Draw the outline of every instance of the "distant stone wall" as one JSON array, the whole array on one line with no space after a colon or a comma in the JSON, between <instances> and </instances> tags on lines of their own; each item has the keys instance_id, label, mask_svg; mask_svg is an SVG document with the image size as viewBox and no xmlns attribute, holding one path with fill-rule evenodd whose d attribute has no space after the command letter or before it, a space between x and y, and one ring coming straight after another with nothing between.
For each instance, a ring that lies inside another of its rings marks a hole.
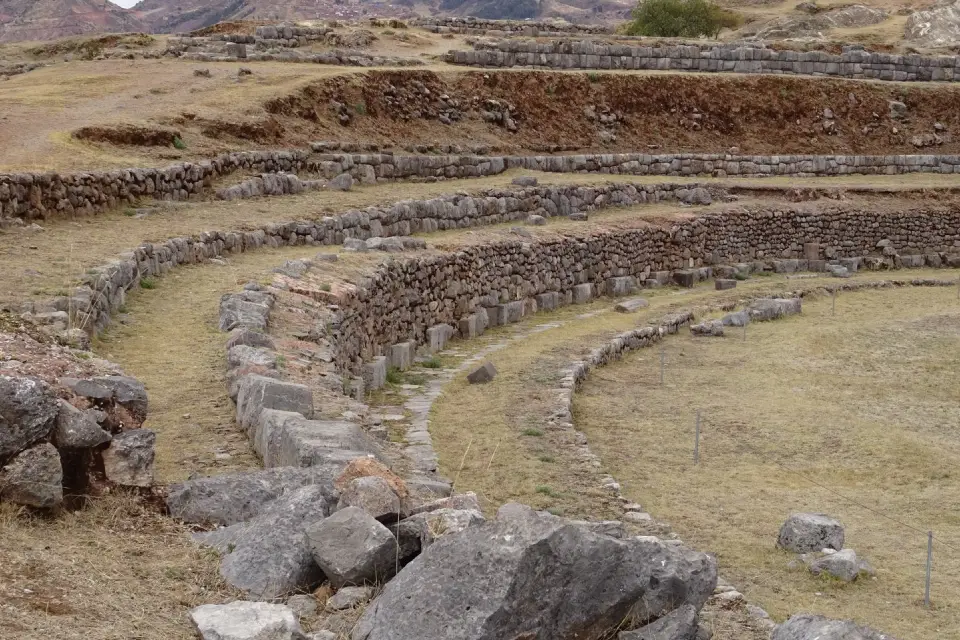
<instances>
[{"instance_id":1,"label":"distant stone wall","mask_svg":"<svg viewBox=\"0 0 960 640\"><path fill-rule=\"evenodd\" d=\"M921 209L889 214L856 209L811 210L786 208L780 209L734 210L704 215L668 228L648 228L606 232L583 238L565 238L531 242L504 242L465 248L455 253L408 261L397 260L381 267L361 292L341 305L344 313L338 332L338 365L356 373L365 361L380 355L391 345L410 341L429 345L436 341L437 326L448 337L457 332L465 336L542 309L588 300L618 286L617 278L632 278L633 282L669 278L670 271L698 267L710 274L707 265L776 258L790 258L792 269L824 266L823 258L859 257L880 251L886 256L869 263L875 268L933 265L960 265L960 209ZM902 253L911 259L895 259Z\"/></svg>"},{"instance_id":2,"label":"distant stone wall","mask_svg":"<svg viewBox=\"0 0 960 640\"><path fill-rule=\"evenodd\" d=\"M577 35L614 35L614 28L606 25L575 24L563 22L492 20L469 17L464 18L450 17L430 17L414 20L411 24L433 33L449 33L498 36L519 35L530 37L555 37Z\"/></svg>"},{"instance_id":3,"label":"distant stone wall","mask_svg":"<svg viewBox=\"0 0 960 640\"><path fill-rule=\"evenodd\" d=\"M898 81L960 81L960 56L940 56L928 57L915 54L905 55L869 52L858 46L847 46L840 55L817 51L802 52L741 45L687 45L639 46L599 43L591 40L542 42L517 40L503 40L492 43L477 43L474 51L450 51L444 59L451 64L485 67L541 67L559 69L615 69L815 75L847 78Z\"/></svg>"},{"instance_id":4,"label":"distant stone wall","mask_svg":"<svg viewBox=\"0 0 960 640\"><path fill-rule=\"evenodd\" d=\"M44 173L0 174L0 218L44 219L96 213L131 204L144 196L164 200L193 200L209 193L214 180L238 170L272 173L315 172L329 179L345 171L364 184L395 180L462 178L496 175L510 169L568 173L681 176L781 176L888 175L911 173L960 173L960 155L893 155L889 156L803 155L757 156L722 154L597 154L514 156L450 155L395 155L391 153L313 153L305 149L227 153L205 162L175 164L165 168L127 169L72 174Z\"/></svg>"}]
</instances>

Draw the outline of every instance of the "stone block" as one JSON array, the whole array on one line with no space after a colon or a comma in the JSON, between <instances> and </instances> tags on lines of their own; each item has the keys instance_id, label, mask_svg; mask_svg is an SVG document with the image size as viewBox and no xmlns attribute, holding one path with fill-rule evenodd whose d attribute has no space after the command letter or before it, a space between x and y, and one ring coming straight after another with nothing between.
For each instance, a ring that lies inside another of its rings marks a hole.
<instances>
[{"instance_id":1,"label":"stone block","mask_svg":"<svg viewBox=\"0 0 960 640\"><path fill-rule=\"evenodd\" d=\"M455 332L454 328L448 324L438 324L427 329L428 346L431 353L435 353L443 350L446 346L447 342L451 339Z\"/></svg>"},{"instance_id":2,"label":"stone block","mask_svg":"<svg viewBox=\"0 0 960 640\"><path fill-rule=\"evenodd\" d=\"M840 522L823 514L811 513L797 513L791 515L782 526L778 535L777 546L786 550L799 553L819 552L826 548L837 550L842 550L844 542L844 528Z\"/></svg>"},{"instance_id":3,"label":"stone block","mask_svg":"<svg viewBox=\"0 0 960 640\"><path fill-rule=\"evenodd\" d=\"M468 339L476 337L482 334L482 329L479 328L479 320L477 314L470 314L460 319L458 323L458 328L460 336L465 339Z\"/></svg>"},{"instance_id":4,"label":"stone block","mask_svg":"<svg viewBox=\"0 0 960 640\"><path fill-rule=\"evenodd\" d=\"M590 301L594 297L593 286L590 282L576 285L572 289L573 298L572 300L573 304L584 304Z\"/></svg>"},{"instance_id":5,"label":"stone block","mask_svg":"<svg viewBox=\"0 0 960 640\"><path fill-rule=\"evenodd\" d=\"M536 295L535 298L539 311L550 311L554 310L560 306L560 297L559 293L551 291Z\"/></svg>"},{"instance_id":6,"label":"stone block","mask_svg":"<svg viewBox=\"0 0 960 640\"><path fill-rule=\"evenodd\" d=\"M386 384L387 364L387 358L384 356L378 356L373 358L368 362L363 364L363 374L365 389L369 391L382 388Z\"/></svg>"},{"instance_id":7,"label":"stone block","mask_svg":"<svg viewBox=\"0 0 960 640\"><path fill-rule=\"evenodd\" d=\"M122 432L114 436L108 448L101 453L102 457L105 475L109 481L122 486L149 487L153 484L153 468L155 456L154 447L157 435L152 431L147 429L136 429L129 431Z\"/></svg>"},{"instance_id":8,"label":"stone block","mask_svg":"<svg viewBox=\"0 0 960 640\"><path fill-rule=\"evenodd\" d=\"M524 303L521 299L504 304L498 305L498 313L500 320L500 324L506 324L518 322L521 320L524 315Z\"/></svg>"},{"instance_id":9,"label":"stone block","mask_svg":"<svg viewBox=\"0 0 960 640\"><path fill-rule=\"evenodd\" d=\"M0 469L0 500L36 508L52 508L57 506L63 501L63 476L60 456L56 448L48 443L43 443L21 452Z\"/></svg>"},{"instance_id":10,"label":"stone block","mask_svg":"<svg viewBox=\"0 0 960 640\"><path fill-rule=\"evenodd\" d=\"M416 353L416 347L415 343L411 341L399 343L390 346L387 350L387 361L388 367L396 368L401 371L405 371L411 367Z\"/></svg>"},{"instance_id":11,"label":"stone block","mask_svg":"<svg viewBox=\"0 0 960 640\"><path fill-rule=\"evenodd\" d=\"M308 525L305 530L314 558L334 588L338 589L345 586L366 584L386 581L394 573L396 540L387 528L361 509L354 507L347 507L318 522Z\"/></svg>"},{"instance_id":12,"label":"stone block","mask_svg":"<svg viewBox=\"0 0 960 640\"><path fill-rule=\"evenodd\" d=\"M699 274L697 270L678 270L673 272L673 281L678 285L685 288L693 288L697 283Z\"/></svg>"},{"instance_id":13,"label":"stone block","mask_svg":"<svg viewBox=\"0 0 960 640\"><path fill-rule=\"evenodd\" d=\"M497 373L497 372L493 364L489 362L485 362L485 363L467 375L467 379L470 384L480 384L489 382L493 380Z\"/></svg>"},{"instance_id":14,"label":"stone block","mask_svg":"<svg viewBox=\"0 0 960 640\"><path fill-rule=\"evenodd\" d=\"M820 243L809 242L811 243L803 243L803 258L809 261L820 260Z\"/></svg>"},{"instance_id":15,"label":"stone block","mask_svg":"<svg viewBox=\"0 0 960 640\"><path fill-rule=\"evenodd\" d=\"M621 313L631 313L643 308L650 306L648 300L644 298L634 298L626 300L620 302L615 305L614 310Z\"/></svg>"},{"instance_id":16,"label":"stone block","mask_svg":"<svg viewBox=\"0 0 960 640\"><path fill-rule=\"evenodd\" d=\"M605 287L605 292L607 296L620 297L636 292L637 287L636 279L632 276L618 276L606 280Z\"/></svg>"},{"instance_id":17,"label":"stone block","mask_svg":"<svg viewBox=\"0 0 960 640\"><path fill-rule=\"evenodd\" d=\"M296 412L307 418L313 418L313 403L312 390L307 386L278 380L260 375L246 375L240 381L236 404L237 410L237 420L241 426L249 431L258 423L261 411L267 409Z\"/></svg>"},{"instance_id":18,"label":"stone block","mask_svg":"<svg viewBox=\"0 0 960 640\"><path fill-rule=\"evenodd\" d=\"M727 279L719 278L715 280L715 290L725 290L732 289L736 288L737 284L737 280L733 279Z\"/></svg>"}]
</instances>

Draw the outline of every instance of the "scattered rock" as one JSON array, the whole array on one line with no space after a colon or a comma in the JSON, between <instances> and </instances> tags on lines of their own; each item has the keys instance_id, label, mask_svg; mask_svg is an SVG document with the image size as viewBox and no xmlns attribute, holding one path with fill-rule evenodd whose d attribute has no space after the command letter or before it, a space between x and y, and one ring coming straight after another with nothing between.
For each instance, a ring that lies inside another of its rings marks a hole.
<instances>
[{"instance_id":1,"label":"scattered rock","mask_svg":"<svg viewBox=\"0 0 960 640\"><path fill-rule=\"evenodd\" d=\"M568 215L568 220L575 221L588 221L588 213L580 211L582 212L574 212Z\"/></svg>"},{"instance_id":2,"label":"scattered rock","mask_svg":"<svg viewBox=\"0 0 960 640\"><path fill-rule=\"evenodd\" d=\"M261 602L238 601L221 605L204 605L191 610L190 616L199 633L202 640L303 640L304 636L296 616L290 608L284 605Z\"/></svg>"},{"instance_id":3,"label":"scattered rock","mask_svg":"<svg viewBox=\"0 0 960 640\"><path fill-rule=\"evenodd\" d=\"M534 226L545 226L547 223L546 217L536 214L532 214L527 217L526 223Z\"/></svg>"},{"instance_id":4,"label":"scattered rock","mask_svg":"<svg viewBox=\"0 0 960 640\"><path fill-rule=\"evenodd\" d=\"M642 624L687 603L697 609L704 603L716 584L716 564L713 558L681 547L637 538L622 540L599 534L559 518L541 516L523 505L509 504L500 508L497 519L441 538L400 572L366 610L353 633L354 640L407 640L422 639L493 640L520 637L567 638L575 636L597 638L614 631L623 620L632 616ZM451 625L451 611L469 611L470 625ZM503 615L507 612L529 611L536 615Z\"/></svg>"},{"instance_id":5,"label":"scattered rock","mask_svg":"<svg viewBox=\"0 0 960 640\"><path fill-rule=\"evenodd\" d=\"M105 474L108 480L118 485L149 488L153 483L153 467L155 455L154 450L156 435L153 431L146 429L135 429L130 431L123 432L114 436L109 447L102 452L102 456Z\"/></svg>"},{"instance_id":6,"label":"scattered rock","mask_svg":"<svg viewBox=\"0 0 960 640\"><path fill-rule=\"evenodd\" d=\"M202 77L209 78L211 77L211 73L209 69L195 69L192 74L196 77Z\"/></svg>"},{"instance_id":7,"label":"scattered rock","mask_svg":"<svg viewBox=\"0 0 960 640\"><path fill-rule=\"evenodd\" d=\"M708 205L712 203L712 196L708 190L702 187L698 187L691 189L681 189L677 190L677 196L680 201L686 204L697 205Z\"/></svg>"},{"instance_id":8,"label":"scattered rock","mask_svg":"<svg viewBox=\"0 0 960 640\"><path fill-rule=\"evenodd\" d=\"M691 605L687 604L679 607L656 621L636 630L621 632L617 635L617 640L696 640L698 627L697 610Z\"/></svg>"},{"instance_id":9,"label":"scattered rock","mask_svg":"<svg viewBox=\"0 0 960 640\"><path fill-rule=\"evenodd\" d=\"M56 448L48 443L43 443L21 452L0 469L0 500L31 507L49 509L57 506L63 501L63 475L60 456Z\"/></svg>"},{"instance_id":10,"label":"scattered rock","mask_svg":"<svg viewBox=\"0 0 960 640\"><path fill-rule=\"evenodd\" d=\"M855 551L851 549L844 549L833 553L829 553L809 563L809 571L815 575L826 574L845 582L852 582L858 579L862 574L873 575L874 571L870 564L865 560L858 557Z\"/></svg>"},{"instance_id":11,"label":"scattered rock","mask_svg":"<svg viewBox=\"0 0 960 640\"><path fill-rule=\"evenodd\" d=\"M719 278L715 280L715 290L727 290L731 289L736 288L737 284L737 279L729 279Z\"/></svg>"},{"instance_id":12,"label":"scattered rock","mask_svg":"<svg viewBox=\"0 0 960 640\"><path fill-rule=\"evenodd\" d=\"M634 298L621 301L614 306L615 311L622 313L631 313L643 308L650 306L648 300L644 298Z\"/></svg>"},{"instance_id":13,"label":"scattered rock","mask_svg":"<svg viewBox=\"0 0 960 640\"><path fill-rule=\"evenodd\" d=\"M356 507L347 507L320 521L307 526L305 530L314 558L335 589L350 585L360 585L386 580L395 570L396 540L387 528L361 509Z\"/></svg>"},{"instance_id":14,"label":"scattered rock","mask_svg":"<svg viewBox=\"0 0 960 640\"><path fill-rule=\"evenodd\" d=\"M327 600L326 606L327 610L336 611L353 608L368 601L372 597L373 589L368 586L351 587L349 586L342 588L333 596Z\"/></svg>"},{"instance_id":15,"label":"scattered rock","mask_svg":"<svg viewBox=\"0 0 960 640\"><path fill-rule=\"evenodd\" d=\"M526 187L538 186L538 180L536 177L528 176L519 176L512 179L511 184Z\"/></svg>"},{"instance_id":16,"label":"scattered rock","mask_svg":"<svg viewBox=\"0 0 960 640\"><path fill-rule=\"evenodd\" d=\"M471 384L480 384L487 383L493 380L497 374L497 371L491 362L486 362L466 376L468 381Z\"/></svg>"},{"instance_id":17,"label":"scattered rock","mask_svg":"<svg viewBox=\"0 0 960 640\"><path fill-rule=\"evenodd\" d=\"M57 400L45 382L35 378L0 375L0 460L5 459L48 437L54 426L59 407Z\"/></svg>"},{"instance_id":18,"label":"scattered rock","mask_svg":"<svg viewBox=\"0 0 960 640\"><path fill-rule=\"evenodd\" d=\"M694 335L701 336L722 337L724 334L724 325L722 320L708 320L703 322L690 326L691 333Z\"/></svg>"},{"instance_id":19,"label":"scattered rock","mask_svg":"<svg viewBox=\"0 0 960 640\"><path fill-rule=\"evenodd\" d=\"M770 640L895 640L894 637L857 624L848 620L836 620L817 615L802 613L793 616L783 623L777 626L773 632Z\"/></svg>"},{"instance_id":20,"label":"scattered rock","mask_svg":"<svg viewBox=\"0 0 960 640\"><path fill-rule=\"evenodd\" d=\"M352 480L346 487L340 497L337 509L343 509L349 507L358 507L373 517L380 520L396 521L401 511L401 501L388 482L383 478L376 476L367 476Z\"/></svg>"},{"instance_id":21,"label":"scattered rock","mask_svg":"<svg viewBox=\"0 0 960 640\"><path fill-rule=\"evenodd\" d=\"M844 536L844 529L840 522L823 514L807 513L798 513L791 515L781 527L777 542L778 547L797 553L806 553L820 551L826 548L838 550L843 548Z\"/></svg>"},{"instance_id":22,"label":"scattered rock","mask_svg":"<svg viewBox=\"0 0 960 640\"><path fill-rule=\"evenodd\" d=\"M301 594L291 596L287 599L286 604L296 615L300 619L311 616L316 613L318 606L316 598L312 595Z\"/></svg>"},{"instance_id":23,"label":"scattered rock","mask_svg":"<svg viewBox=\"0 0 960 640\"><path fill-rule=\"evenodd\" d=\"M802 305L801 298L791 298L787 299L779 298L764 298L752 302L746 309L752 321L761 321L774 320L789 315L800 314Z\"/></svg>"}]
</instances>

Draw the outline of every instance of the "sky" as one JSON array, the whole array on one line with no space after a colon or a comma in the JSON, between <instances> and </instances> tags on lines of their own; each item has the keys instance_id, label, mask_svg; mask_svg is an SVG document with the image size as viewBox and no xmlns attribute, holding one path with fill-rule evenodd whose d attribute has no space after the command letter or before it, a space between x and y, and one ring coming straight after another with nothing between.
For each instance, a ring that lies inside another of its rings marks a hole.
<instances>
[{"instance_id":1,"label":"sky","mask_svg":"<svg viewBox=\"0 0 960 640\"><path fill-rule=\"evenodd\" d=\"M113 3L125 8L129 8L136 4L140 0L111 0Z\"/></svg>"}]
</instances>

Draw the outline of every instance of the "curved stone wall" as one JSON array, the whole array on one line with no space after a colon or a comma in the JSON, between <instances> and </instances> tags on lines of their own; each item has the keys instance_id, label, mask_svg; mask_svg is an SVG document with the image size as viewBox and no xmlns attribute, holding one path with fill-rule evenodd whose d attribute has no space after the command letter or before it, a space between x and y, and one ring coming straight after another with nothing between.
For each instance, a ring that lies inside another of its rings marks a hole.
<instances>
[{"instance_id":1,"label":"curved stone wall","mask_svg":"<svg viewBox=\"0 0 960 640\"><path fill-rule=\"evenodd\" d=\"M754 156L734 154L594 154L511 156L453 155L395 155L391 153L313 153L305 148L293 150L228 153L200 163L180 163L164 168L129 169L81 173L30 173L0 174L0 218L38 219L98 213L148 197L166 200L187 200L202 197L217 178L242 169L268 173L307 171L331 178L345 171L364 184L395 180L462 178L496 175L510 169L536 170L549 172L681 176L827 176L861 174L954 173L960 171L960 155L891 155L887 156L811 155ZM315 143L317 149L327 148L324 143Z\"/></svg>"},{"instance_id":2,"label":"curved stone wall","mask_svg":"<svg viewBox=\"0 0 960 640\"><path fill-rule=\"evenodd\" d=\"M759 46L728 44L638 46L601 43L593 40L540 42L509 39L491 43L478 43L474 51L449 51L444 60L451 64L486 67L542 67L558 69L612 69L816 75L856 79L871 79L893 81L960 81L960 56L927 57L916 54L905 55L869 52L857 45L846 46L840 55L821 51L802 52L772 49Z\"/></svg>"},{"instance_id":3,"label":"curved stone wall","mask_svg":"<svg viewBox=\"0 0 960 640\"><path fill-rule=\"evenodd\" d=\"M469 247L455 253L410 260L397 260L382 266L353 298L342 302L343 315L338 330L338 365L356 374L365 362L388 352L390 345L408 342L439 348L456 333L469 337L489 326L515 321L530 312L576 302L646 281L669 282L672 270L685 270L690 282L713 275L708 265L785 257L791 271L807 269L825 270L826 260L882 253L869 262L873 268L951 264L960 266L960 211L953 209L922 209L886 214L856 209L811 210L785 207L780 210L746 208L704 215L671 226L635 229L532 242L516 241Z\"/></svg>"}]
</instances>

